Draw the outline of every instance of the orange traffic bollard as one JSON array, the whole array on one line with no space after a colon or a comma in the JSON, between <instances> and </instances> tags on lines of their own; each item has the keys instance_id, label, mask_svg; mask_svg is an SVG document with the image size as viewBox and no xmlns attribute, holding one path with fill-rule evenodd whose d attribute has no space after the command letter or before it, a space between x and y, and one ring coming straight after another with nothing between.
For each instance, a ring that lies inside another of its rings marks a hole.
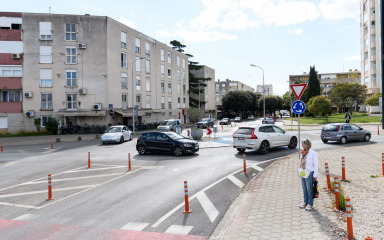
<instances>
[{"instance_id":1,"label":"orange traffic bollard","mask_svg":"<svg viewBox=\"0 0 384 240\"><path fill-rule=\"evenodd\" d=\"M185 199L185 210L182 212L186 213L190 213L192 211L189 208L189 201L188 192L188 188L187 181L184 181L184 185Z\"/></svg>"},{"instance_id":2,"label":"orange traffic bollard","mask_svg":"<svg viewBox=\"0 0 384 240\"><path fill-rule=\"evenodd\" d=\"M51 149L53 149L53 140L51 138Z\"/></svg>"},{"instance_id":3,"label":"orange traffic bollard","mask_svg":"<svg viewBox=\"0 0 384 240\"><path fill-rule=\"evenodd\" d=\"M342 160L342 181L346 180L345 175L345 158L343 155Z\"/></svg>"},{"instance_id":4,"label":"orange traffic bollard","mask_svg":"<svg viewBox=\"0 0 384 240\"><path fill-rule=\"evenodd\" d=\"M378 126L378 136L379 134L379 124Z\"/></svg>"},{"instance_id":5,"label":"orange traffic bollard","mask_svg":"<svg viewBox=\"0 0 384 240\"><path fill-rule=\"evenodd\" d=\"M246 167L246 155L247 154L243 153L243 160L244 170L244 174L248 173L247 172Z\"/></svg>"},{"instance_id":6,"label":"orange traffic bollard","mask_svg":"<svg viewBox=\"0 0 384 240\"><path fill-rule=\"evenodd\" d=\"M48 174L48 196L47 200L53 200L52 193L51 178L51 174Z\"/></svg>"},{"instance_id":7,"label":"orange traffic bollard","mask_svg":"<svg viewBox=\"0 0 384 240\"><path fill-rule=\"evenodd\" d=\"M327 184L327 189L325 189L329 191L332 190L330 178L329 173L328 163L325 163L326 174Z\"/></svg>"},{"instance_id":8,"label":"orange traffic bollard","mask_svg":"<svg viewBox=\"0 0 384 240\"><path fill-rule=\"evenodd\" d=\"M339 192L339 181L337 176L334 177L335 193L335 209L338 210L339 210L340 203Z\"/></svg>"},{"instance_id":9,"label":"orange traffic bollard","mask_svg":"<svg viewBox=\"0 0 384 240\"><path fill-rule=\"evenodd\" d=\"M191 131L187 130L188 136L187 134L188 138L190 136L190 132Z\"/></svg>"},{"instance_id":10,"label":"orange traffic bollard","mask_svg":"<svg viewBox=\"0 0 384 240\"><path fill-rule=\"evenodd\" d=\"M353 239L353 233L352 216L351 207L350 198L347 198L345 199L346 203L346 207L347 223L347 239Z\"/></svg>"},{"instance_id":11,"label":"orange traffic bollard","mask_svg":"<svg viewBox=\"0 0 384 240\"><path fill-rule=\"evenodd\" d=\"M132 170L131 169L131 160L130 153L128 153L128 168L129 166L128 171Z\"/></svg>"},{"instance_id":12,"label":"orange traffic bollard","mask_svg":"<svg viewBox=\"0 0 384 240\"><path fill-rule=\"evenodd\" d=\"M91 168L90 156L90 152L88 152L88 168Z\"/></svg>"},{"instance_id":13,"label":"orange traffic bollard","mask_svg":"<svg viewBox=\"0 0 384 240\"><path fill-rule=\"evenodd\" d=\"M365 240L373 240L372 237L367 236L366 235Z\"/></svg>"},{"instance_id":14,"label":"orange traffic bollard","mask_svg":"<svg viewBox=\"0 0 384 240\"><path fill-rule=\"evenodd\" d=\"M382 175L384 178L384 153L382 153L382 171L383 175Z\"/></svg>"},{"instance_id":15,"label":"orange traffic bollard","mask_svg":"<svg viewBox=\"0 0 384 240\"><path fill-rule=\"evenodd\" d=\"M3 152L3 146L1 142L1 152Z\"/></svg>"}]
</instances>

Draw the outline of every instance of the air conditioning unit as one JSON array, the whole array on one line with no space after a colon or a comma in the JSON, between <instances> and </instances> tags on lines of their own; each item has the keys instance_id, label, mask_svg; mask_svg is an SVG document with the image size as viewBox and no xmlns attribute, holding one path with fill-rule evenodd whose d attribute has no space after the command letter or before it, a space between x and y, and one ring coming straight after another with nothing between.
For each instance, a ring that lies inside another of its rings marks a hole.
<instances>
[{"instance_id":1,"label":"air conditioning unit","mask_svg":"<svg viewBox=\"0 0 384 240\"><path fill-rule=\"evenodd\" d=\"M86 89L82 88L83 89L79 89L79 94L83 95L87 94L87 93Z\"/></svg>"},{"instance_id":2,"label":"air conditioning unit","mask_svg":"<svg viewBox=\"0 0 384 240\"><path fill-rule=\"evenodd\" d=\"M26 111L26 116L29 117L34 117L35 115L34 116L34 111L28 111L27 113Z\"/></svg>"},{"instance_id":3,"label":"air conditioning unit","mask_svg":"<svg viewBox=\"0 0 384 240\"><path fill-rule=\"evenodd\" d=\"M86 47L86 44L80 43L78 44L78 48L83 49L87 48Z\"/></svg>"},{"instance_id":4,"label":"air conditioning unit","mask_svg":"<svg viewBox=\"0 0 384 240\"><path fill-rule=\"evenodd\" d=\"M33 96L32 92L27 92L23 95L25 95L25 97L30 98Z\"/></svg>"},{"instance_id":5,"label":"air conditioning unit","mask_svg":"<svg viewBox=\"0 0 384 240\"><path fill-rule=\"evenodd\" d=\"M13 53L12 56L12 58L17 59L21 58L21 55L18 53Z\"/></svg>"},{"instance_id":6,"label":"air conditioning unit","mask_svg":"<svg viewBox=\"0 0 384 240\"><path fill-rule=\"evenodd\" d=\"M93 105L93 110L101 110L102 108L102 104L101 103L97 103Z\"/></svg>"}]
</instances>

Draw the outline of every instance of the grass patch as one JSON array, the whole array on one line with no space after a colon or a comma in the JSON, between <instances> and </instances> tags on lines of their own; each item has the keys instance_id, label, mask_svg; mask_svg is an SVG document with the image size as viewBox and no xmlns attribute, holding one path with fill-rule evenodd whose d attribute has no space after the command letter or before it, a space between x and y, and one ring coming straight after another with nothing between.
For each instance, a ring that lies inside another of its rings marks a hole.
<instances>
[{"instance_id":1,"label":"grass patch","mask_svg":"<svg viewBox=\"0 0 384 240\"><path fill-rule=\"evenodd\" d=\"M339 210L345 211L346 209L346 205L345 198L342 186L341 185L341 181L339 181L339 198L340 202L339 206ZM333 182L332 180L331 185L333 191L334 193L335 187L334 180ZM333 202L333 206L336 206L336 203L334 198Z\"/></svg>"},{"instance_id":2,"label":"grass patch","mask_svg":"<svg viewBox=\"0 0 384 240\"><path fill-rule=\"evenodd\" d=\"M333 114L328 116L328 122L325 116L314 117L310 117L300 116L300 123L303 124L321 124L336 123L345 122L345 113L340 113L336 114ZM354 119L356 123L379 123L380 121L380 116L368 116L368 114L364 113L352 113L350 123L354 123ZM294 120L298 120L298 118L294 118ZM289 118L285 119L288 120L292 120Z\"/></svg>"},{"instance_id":3,"label":"grass patch","mask_svg":"<svg viewBox=\"0 0 384 240\"><path fill-rule=\"evenodd\" d=\"M377 178L379 176L377 175L370 175L370 178Z\"/></svg>"}]
</instances>

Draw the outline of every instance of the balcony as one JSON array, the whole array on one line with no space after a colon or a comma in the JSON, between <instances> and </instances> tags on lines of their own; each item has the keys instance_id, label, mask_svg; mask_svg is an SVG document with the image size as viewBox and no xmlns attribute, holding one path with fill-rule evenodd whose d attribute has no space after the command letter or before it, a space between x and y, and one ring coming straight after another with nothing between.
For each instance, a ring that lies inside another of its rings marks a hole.
<instances>
[{"instance_id":1,"label":"balcony","mask_svg":"<svg viewBox=\"0 0 384 240\"><path fill-rule=\"evenodd\" d=\"M375 35L376 33L376 28L372 28L370 32L371 35Z\"/></svg>"},{"instance_id":2,"label":"balcony","mask_svg":"<svg viewBox=\"0 0 384 240\"><path fill-rule=\"evenodd\" d=\"M369 64L368 63L368 59L365 59L364 62L365 65Z\"/></svg>"},{"instance_id":3,"label":"balcony","mask_svg":"<svg viewBox=\"0 0 384 240\"><path fill-rule=\"evenodd\" d=\"M0 41L21 41L21 30L2 29L1 29L0 30Z\"/></svg>"},{"instance_id":4,"label":"balcony","mask_svg":"<svg viewBox=\"0 0 384 240\"><path fill-rule=\"evenodd\" d=\"M371 1L370 4L370 8L375 8L375 1Z\"/></svg>"},{"instance_id":5,"label":"balcony","mask_svg":"<svg viewBox=\"0 0 384 240\"><path fill-rule=\"evenodd\" d=\"M376 68L372 68L371 70L371 74L374 75L376 75Z\"/></svg>"},{"instance_id":6,"label":"balcony","mask_svg":"<svg viewBox=\"0 0 384 240\"><path fill-rule=\"evenodd\" d=\"M0 89L6 89L21 90L22 88L21 78L17 77L0 77Z\"/></svg>"},{"instance_id":7,"label":"balcony","mask_svg":"<svg viewBox=\"0 0 384 240\"><path fill-rule=\"evenodd\" d=\"M372 60L370 61L376 61L376 55L372 55L370 59Z\"/></svg>"},{"instance_id":8,"label":"balcony","mask_svg":"<svg viewBox=\"0 0 384 240\"><path fill-rule=\"evenodd\" d=\"M367 71L364 73L364 77L368 77L369 76L369 72Z\"/></svg>"},{"instance_id":9,"label":"balcony","mask_svg":"<svg viewBox=\"0 0 384 240\"><path fill-rule=\"evenodd\" d=\"M0 102L0 113L22 113L22 102Z\"/></svg>"},{"instance_id":10,"label":"balcony","mask_svg":"<svg viewBox=\"0 0 384 240\"><path fill-rule=\"evenodd\" d=\"M364 48L364 52L368 52L368 46L365 46Z\"/></svg>"},{"instance_id":11,"label":"balcony","mask_svg":"<svg viewBox=\"0 0 384 240\"><path fill-rule=\"evenodd\" d=\"M375 14L372 14L370 17L371 22L375 22L376 18Z\"/></svg>"},{"instance_id":12,"label":"balcony","mask_svg":"<svg viewBox=\"0 0 384 240\"><path fill-rule=\"evenodd\" d=\"M364 40L366 40L368 38L368 34L365 34L364 36Z\"/></svg>"},{"instance_id":13,"label":"balcony","mask_svg":"<svg viewBox=\"0 0 384 240\"><path fill-rule=\"evenodd\" d=\"M371 42L370 46L371 44L371 48L376 48L376 42Z\"/></svg>"}]
</instances>

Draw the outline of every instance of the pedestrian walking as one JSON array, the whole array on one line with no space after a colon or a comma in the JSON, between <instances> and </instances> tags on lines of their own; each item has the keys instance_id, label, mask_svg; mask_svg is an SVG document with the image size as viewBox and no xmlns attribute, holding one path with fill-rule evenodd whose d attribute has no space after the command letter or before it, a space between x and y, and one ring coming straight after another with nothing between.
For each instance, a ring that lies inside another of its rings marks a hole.
<instances>
[{"instance_id":1,"label":"pedestrian walking","mask_svg":"<svg viewBox=\"0 0 384 240\"><path fill-rule=\"evenodd\" d=\"M312 144L310 140L306 139L301 142L303 150L301 151L302 155L300 162L300 168L298 168L307 172L305 175L300 173L303 192L304 202L300 206L300 208L309 211L313 210L313 204L314 200L313 195L313 181L317 181L318 169L318 154L311 148Z\"/></svg>"},{"instance_id":2,"label":"pedestrian walking","mask_svg":"<svg viewBox=\"0 0 384 240\"><path fill-rule=\"evenodd\" d=\"M346 123L350 123L349 122L351 118L349 114L350 113L346 113L345 117L346 121Z\"/></svg>"}]
</instances>

